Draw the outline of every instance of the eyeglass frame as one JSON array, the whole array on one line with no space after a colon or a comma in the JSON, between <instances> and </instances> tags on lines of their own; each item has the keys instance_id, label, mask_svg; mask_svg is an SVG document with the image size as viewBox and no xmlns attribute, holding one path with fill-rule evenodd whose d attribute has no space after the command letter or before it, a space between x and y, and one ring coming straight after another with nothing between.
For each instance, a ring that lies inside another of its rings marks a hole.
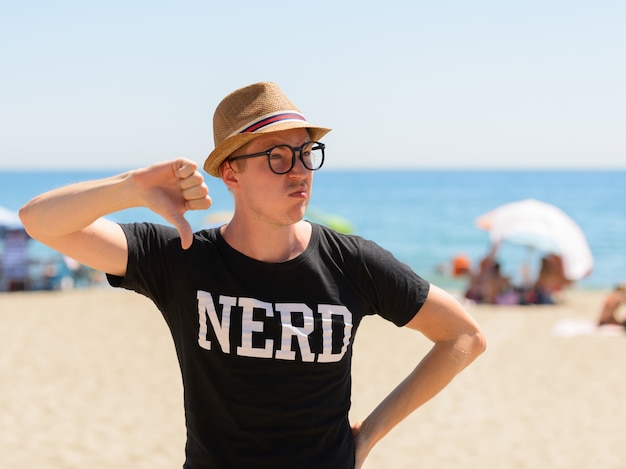
<instances>
[{"instance_id":1,"label":"eyeglass frame","mask_svg":"<svg viewBox=\"0 0 626 469\"><path fill-rule=\"evenodd\" d=\"M287 144L283 144L275 145L264 151L251 154L225 158L229 164L233 161L257 157L266 156L269 168L274 174L283 175L292 171L295 165L296 153L298 151L299 158L305 168L310 171L314 171L318 170L322 167L325 160L325 144L318 141L310 141L303 144L299 147L293 147ZM291 164L288 170L283 172L278 172L274 170L270 162L271 152L278 147L290 147L292 154L292 159ZM320 166L314 169L308 167L302 155L302 148L310 144L317 145L321 151L322 156Z\"/></svg>"}]
</instances>

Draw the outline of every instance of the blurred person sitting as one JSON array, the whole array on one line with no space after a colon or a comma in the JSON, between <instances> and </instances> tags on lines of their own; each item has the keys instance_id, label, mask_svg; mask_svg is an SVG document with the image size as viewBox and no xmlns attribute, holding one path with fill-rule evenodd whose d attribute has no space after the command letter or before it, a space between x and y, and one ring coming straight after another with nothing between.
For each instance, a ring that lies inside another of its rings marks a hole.
<instances>
[{"instance_id":1,"label":"blurred person sitting","mask_svg":"<svg viewBox=\"0 0 626 469\"><path fill-rule=\"evenodd\" d=\"M0 291L23 291L29 289L29 272L28 243L30 238L24 229L12 229L4 232L3 240L4 250L1 260L0 277Z\"/></svg>"},{"instance_id":2,"label":"blurred person sitting","mask_svg":"<svg viewBox=\"0 0 626 469\"><path fill-rule=\"evenodd\" d=\"M626 328L626 319L621 318L616 314L622 305L626 304L626 283L620 283L613 289L604 300L597 322L598 326L609 325L618 325Z\"/></svg>"},{"instance_id":3,"label":"blurred person sitting","mask_svg":"<svg viewBox=\"0 0 626 469\"><path fill-rule=\"evenodd\" d=\"M480 262L478 272L470 275L470 282L465 294L466 298L478 303L495 304L510 304L517 303L518 299L514 291L509 277L502 274L500 264L495 258L495 253L498 246L494 246L486 256Z\"/></svg>"},{"instance_id":4,"label":"blurred person sitting","mask_svg":"<svg viewBox=\"0 0 626 469\"><path fill-rule=\"evenodd\" d=\"M557 300L557 295L572 282L564 276L563 262L561 257L555 254L549 254L541 258L541 267L537 279L533 285L531 303L538 304L554 304Z\"/></svg>"}]
</instances>

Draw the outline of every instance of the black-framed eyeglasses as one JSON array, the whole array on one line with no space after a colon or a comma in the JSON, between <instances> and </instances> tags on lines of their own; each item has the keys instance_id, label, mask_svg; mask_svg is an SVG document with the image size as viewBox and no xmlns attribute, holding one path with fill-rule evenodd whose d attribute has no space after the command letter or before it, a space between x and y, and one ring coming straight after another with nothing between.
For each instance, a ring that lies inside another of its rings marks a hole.
<instances>
[{"instance_id":1,"label":"black-framed eyeglasses","mask_svg":"<svg viewBox=\"0 0 626 469\"><path fill-rule=\"evenodd\" d=\"M315 141L305 143L299 147L294 147L284 144L274 146L262 152L228 158L227 161L231 162L237 160L257 157L266 156L270 170L276 174L285 174L291 171L295 165L296 157L296 152L299 152L299 157L305 167L312 171L318 170L322 167L325 156L325 144Z\"/></svg>"}]
</instances>

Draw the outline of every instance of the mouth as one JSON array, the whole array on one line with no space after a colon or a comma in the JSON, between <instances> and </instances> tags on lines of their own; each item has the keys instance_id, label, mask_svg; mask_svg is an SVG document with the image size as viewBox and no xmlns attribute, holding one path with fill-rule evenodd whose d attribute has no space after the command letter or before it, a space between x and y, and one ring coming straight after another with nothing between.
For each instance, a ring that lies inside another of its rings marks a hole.
<instances>
[{"instance_id":1,"label":"mouth","mask_svg":"<svg viewBox=\"0 0 626 469\"><path fill-rule=\"evenodd\" d=\"M293 188L289 194L290 196L295 197L300 197L307 198L308 196L308 189L307 185L298 185Z\"/></svg>"},{"instance_id":2,"label":"mouth","mask_svg":"<svg viewBox=\"0 0 626 469\"><path fill-rule=\"evenodd\" d=\"M290 193L289 196L290 197L302 199L308 199L309 196L307 190L305 189L299 189L301 190L297 190Z\"/></svg>"}]
</instances>

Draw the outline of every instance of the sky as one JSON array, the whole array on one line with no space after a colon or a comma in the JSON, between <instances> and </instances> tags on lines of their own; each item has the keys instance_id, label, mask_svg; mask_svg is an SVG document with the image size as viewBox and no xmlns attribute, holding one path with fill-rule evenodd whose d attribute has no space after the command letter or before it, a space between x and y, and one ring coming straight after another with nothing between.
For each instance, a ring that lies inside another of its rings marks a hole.
<instances>
[{"instance_id":1,"label":"sky","mask_svg":"<svg viewBox=\"0 0 626 469\"><path fill-rule=\"evenodd\" d=\"M0 1L0 169L51 169L132 168L183 156L201 164L213 148L212 114L219 101L233 90L258 81L275 81L313 124L334 128L323 140L327 145L326 168L384 168L482 169L487 168L626 169L626 3L622 0L491 0L413 0L359 1L319 0L315 2L226 0L136 1Z\"/></svg>"}]
</instances>

